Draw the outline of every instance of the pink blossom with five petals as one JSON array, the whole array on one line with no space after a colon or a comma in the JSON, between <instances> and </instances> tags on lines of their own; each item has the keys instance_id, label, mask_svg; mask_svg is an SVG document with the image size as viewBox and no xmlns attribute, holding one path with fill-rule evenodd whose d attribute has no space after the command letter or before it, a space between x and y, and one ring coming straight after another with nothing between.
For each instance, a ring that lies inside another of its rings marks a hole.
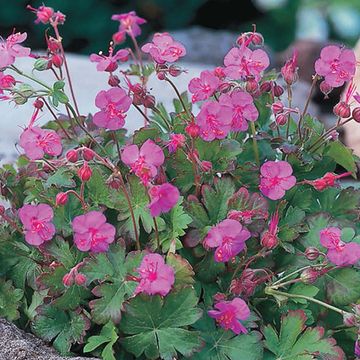
<instances>
[{"instance_id":1,"label":"pink blossom with five petals","mask_svg":"<svg viewBox=\"0 0 360 360\"><path fill-rule=\"evenodd\" d=\"M231 330L237 335L241 333L247 333L247 330L244 326L240 321L244 321L248 319L250 315L250 310L245 301L240 298L235 298L231 301L221 301L215 304L215 310L208 311L208 315L216 320L219 325L226 330Z\"/></svg>"},{"instance_id":2,"label":"pink blossom with five petals","mask_svg":"<svg viewBox=\"0 0 360 360\"><path fill-rule=\"evenodd\" d=\"M20 208L18 212L19 217L24 227L25 233L25 241L31 245L38 246L42 244L47 241L51 240L55 234L55 227L52 221L54 214L52 209L48 204L29 205L27 204Z\"/></svg>"},{"instance_id":3,"label":"pink blossom with five petals","mask_svg":"<svg viewBox=\"0 0 360 360\"><path fill-rule=\"evenodd\" d=\"M146 23L146 20L138 16L137 15L135 11L132 11L128 13L116 14L112 15L111 19L120 22L119 31L117 32L123 32L135 37L141 34L141 29L139 25Z\"/></svg>"},{"instance_id":4,"label":"pink blossom with five petals","mask_svg":"<svg viewBox=\"0 0 360 360\"><path fill-rule=\"evenodd\" d=\"M123 127L125 123L126 113L129 109L131 105L132 101L130 97L127 94L124 89L118 88L112 88L107 91L103 90L98 93L95 99L95 105L102 110L98 112L93 115L93 121L98 127L105 128L111 130L117 130Z\"/></svg>"},{"instance_id":5,"label":"pink blossom with five petals","mask_svg":"<svg viewBox=\"0 0 360 360\"><path fill-rule=\"evenodd\" d=\"M152 186L149 190L149 194L151 201L149 205L151 216L155 217L160 215L162 213L166 213L170 211L178 202L180 196L180 192L176 187L169 183L164 183L164 184Z\"/></svg>"},{"instance_id":6,"label":"pink blossom with five petals","mask_svg":"<svg viewBox=\"0 0 360 360\"><path fill-rule=\"evenodd\" d=\"M98 71L102 71L111 72L115 71L118 67L117 61L118 62L119 61L124 62L128 60L129 54L128 50L124 49L122 49L118 50L113 56L113 50L114 49L110 48L108 57L102 54L103 53L97 54L91 54L90 57L90 61L95 63L96 61L97 65L96 67Z\"/></svg>"},{"instance_id":7,"label":"pink blossom with five petals","mask_svg":"<svg viewBox=\"0 0 360 360\"><path fill-rule=\"evenodd\" d=\"M15 61L16 57L26 57L30 55L30 48L21 46L20 44L27 39L27 33L15 33L8 36L6 40L0 39L0 68L3 68L13 64Z\"/></svg>"},{"instance_id":8,"label":"pink blossom with five petals","mask_svg":"<svg viewBox=\"0 0 360 360\"><path fill-rule=\"evenodd\" d=\"M261 174L260 179L260 184L259 188L262 194L266 196L272 200L276 200L280 199L284 196L286 191L292 188L296 183L296 178L292 175L293 171L292 167L288 162L284 161L267 161L261 166L260 171Z\"/></svg>"},{"instance_id":9,"label":"pink blossom with five petals","mask_svg":"<svg viewBox=\"0 0 360 360\"><path fill-rule=\"evenodd\" d=\"M74 243L80 251L89 251L97 253L101 252L105 252L108 250L109 246L115 239L115 235L116 231L114 226L108 223L105 215L98 211L91 211L86 214L75 217L72 222L72 226L74 233Z\"/></svg>"},{"instance_id":10,"label":"pink blossom with five petals","mask_svg":"<svg viewBox=\"0 0 360 360\"><path fill-rule=\"evenodd\" d=\"M142 261L140 266L137 270L140 276L139 283L135 290L134 295L141 293L145 293L149 295L154 295L158 294L162 296L166 296L170 291L175 281L174 269L170 266L166 264L162 256L158 254L154 253L145 255Z\"/></svg>"},{"instance_id":11,"label":"pink blossom with five petals","mask_svg":"<svg viewBox=\"0 0 360 360\"><path fill-rule=\"evenodd\" d=\"M213 72L207 70L200 73L200 77L196 77L191 80L188 87L189 91L193 94L192 97L192 102L194 103L198 101L205 100L212 96L219 86L220 85L220 81L219 77L215 76Z\"/></svg>"},{"instance_id":12,"label":"pink blossom with five petals","mask_svg":"<svg viewBox=\"0 0 360 360\"><path fill-rule=\"evenodd\" d=\"M214 257L216 262L227 262L241 252L245 247L245 243L251 236L250 232L237 221L230 219L226 219L221 222L217 225L212 227L205 238L202 245L206 248L216 248Z\"/></svg>"}]
</instances>

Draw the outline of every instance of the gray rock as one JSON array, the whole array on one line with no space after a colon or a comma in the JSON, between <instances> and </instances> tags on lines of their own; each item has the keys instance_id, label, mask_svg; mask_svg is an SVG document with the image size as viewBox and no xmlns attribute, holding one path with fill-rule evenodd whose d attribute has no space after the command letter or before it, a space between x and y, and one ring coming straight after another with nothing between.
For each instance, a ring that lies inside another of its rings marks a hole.
<instances>
[{"instance_id":1,"label":"gray rock","mask_svg":"<svg viewBox=\"0 0 360 360\"><path fill-rule=\"evenodd\" d=\"M41 340L37 338L33 335L25 332L19 329L13 324L4 319L0 319L0 360L85 360L90 358L78 357L62 357L52 348L47 345ZM90 359L96 360L94 357Z\"/></svg>"}]
</instances>

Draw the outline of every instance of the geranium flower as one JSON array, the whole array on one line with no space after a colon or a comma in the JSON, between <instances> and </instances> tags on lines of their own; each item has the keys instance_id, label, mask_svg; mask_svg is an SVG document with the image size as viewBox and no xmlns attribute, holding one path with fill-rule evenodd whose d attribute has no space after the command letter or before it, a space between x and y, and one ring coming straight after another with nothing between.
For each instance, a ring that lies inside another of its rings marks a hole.
<instances>
[{"instance_id":1,"label":"geranium flower","mask_svg":"<svg viewBox=\"0 0 360 360\"><path fill-rule=\"evenodd\" d=\"M226 75L230 78L234 80L252 78L259 80L263 71L268 67L270 63L269 58L265 51L260 49L257 49L253 51L245 46L241 46L240 48L234 47L227 53L224 59L224 63L225 67L224 71Z\"/></svg>"},{"instance_id":2,"label":"geranium flower","mask_svg":"<svg viewBox=\"0 0 360 360\"><path fill-rule=\"evenodd\" d=\"M110 245L114 240L116 231L114 226L108 223L104 214L98 211L91 211L85 214L75 217L72 222L72 226L74 233L74 243L80 251L89 251L98 253L107 251Z\"/></svg>"},{"instance_id":3,"label":"geranium flower","mask_svg":"<svg viewBox=\"0 0 360 360\"><path fill-rule=\"evenodd\" d=\"M61 154L62 150L61 138L55 131L51 130L43 129L39 127L35 126L31 126L23 131L21 135L19 144L24 150L27 157L31 160L35 160L42 159L46 153L48 156L57 156Z\"/></svg>"},{"instance_id":4,"label":"geranium flower","mask_svg":"<svg viewBox=\"0 0 360 360\"><path fill-rule=\"evenodd\" d=\"M13 64L15 61L16 57L25 57L30 55L31 48L25 47L18 45L27 39L27 33L23 33L15 33L8 36L6 40L0 39L0 68L3 68Z\"/></svg>"},{"instance_id":5,"label":"geranium flower","mask_svg":"<svg viewBox=\"0 0 360 360\"><path fill-rule=\"evenodd\" d=\"M261 192L266 196L272 200L276 200L280 199L284 196L286 191L292 188L296 183L296 178L292 176L293 170L291 166L288 162L284 161L267 161L261 166L260 170L261 174L259 187Z\"/></svg>"},{"instance_id":6,"label":"geranium flower","mask_svg":"<svg viewBox=\"0 0 360 360\"><path fill-rule=\"evenodd\" d=\"M153 140L148 139L140 148L135 144L126 146L122 152L121 156L121 160L130 167L132 172L141 179L144 185L147 185L151 179L153 179L157 174L158 168L163 164L164 160L164 154L161 148L152 141Z\"/></svg>"},{"instance_id":7,"label":"geranium flower","mask_svg":"<svg viewBox=\"0 0 360 360\"><path fill-rule=\"evenodd\" d=\"M215 304L215 310L208 311L208 315L216 320L219 325L226 330L231 330L237 335L241 333L247 333L247 329L244 327L240 321L243 321L248 319L250 315L250 310L245 301L240 298L235 298L231 301L221 301Z\"/></svg>"},{"instance_id":8,"label":"geranium flower","mask_svg":"<svg viewBox=\"0 0 360 360\"><path fill-rule=\"evenodd\" d=\"M330 227L324 229L320 231L320 242L324 247L328 249L327 254L327 258L333 263L338 266L346 266L353 265L359 262L360 258L360 244L353 242L346 243L341 240L341 229L334 227Z\"/></svg>"},{"instance_id":9,"label":"geranium flower","mask_svg":"<svg viewBox=\"0 0 360 360\"><path fill-rule=\"evenodd\" d=\"M151 201L149 205L151 216L155 217L160 215L162 213L166 213L170 211L177 203L180 197L180 193L178 189L174 186L169 183L165 183L160 185L152 186L149 191L149 194Z\"/></svg>"},{"instance_id":10,"label":"geranium flower","mask_svg":"<svg viewBox=\"0 0 360 360\"><path fill-rule=\"evenodd\" d=\"M167 62L172 63L177 61L181 57L186 56L186 49L181 43L176 41L172 38L170 34L166 33L157 33L153 35L153 39L151 43L147 43L142 46L141 50L146 53L149 53L155 62L159 64L163 64Z\"/></svg>"},{"instance_id":11,"label":"geranium flower","mask_svg":"<svg viewBox=\"0 0 360 360\"><path fill-rule=\"evenodd\" d=\"M172 153L176 151L177 149L182 147L185 145L186 139L184 135L180 133L175 133L177 134L170 134L170 139L167 145L169 149L169 152Z\"/></svg>"},{"instance_id":12,"label":"geranium flower","mask_svg":"<svg viewBox=\"0 0 360 360\"><path fill-rule=\"evenodd\" d=\"M93 115L93 121L98 127L105 128L111 130L117 130L123 127L125 123L126 113L129 109L131 105L132 101L131 99L123 89L119 88L112 88L108 91L103 90L98 93L95 99L95 105L102 110L98 112Z\"/></svg>"},{"instance_id":13,"label":"geranium flower","mask_svg":"<svg viewBox=\"0 0 360 360\"><path fill-rule=\"evenodd\" d=\"M135 290L134 295L141 293L145 293L149 295L153 295L158 294L162 296L166 296L170 291L173 285L175 280L174 269L170 266L165 263L163 257L160 255L155 253L145 255L143 259L139 268L137 268L137 273L138 271L140 277L138 286Z\"/></svg>"},{"instance_id":14,"label":"geranium flower","mask_svg":"<svg viewBox=\"0 0 360 360\"><path fill-rule=\"evenodd\" d=\"M196 118L196 124L200 127L200 132L199 134L202 139L206 141L211 141L215 139L222 139L226 137L231 129L232 119L232 113L231 109L227 106L225 106L216 101L208 101L202 105L202 107L199 113Z\"/></svg>"},{"instance_id":15,"label":"geranium flower","mask_svg":"<svg viewBox=\"0 0 360 360\"><path fill-rule=\"evenodd\" d=\"M248 121L256 121L259 115L258 111L256 107L253 102L253 99L251 95L245 92L241 91L235 91L230 94L222 94L219 99L220 104L226 106L230 108L232 113L232 123L231 127L232 131L246 131L248 128Z\"/></svg>"},{"instance_id":16,"label":"geranium flower","mask_svg":"<svg viewBox=\"0 0 360 360\"><path fill-rule=\"evenodd\" d=\"M216 248L214 257L216 262L227 262L238 254L244 249L245 245L245 241L249 239L251 235L249 231L238 222L235 220L227 219L212 227L205 238L202 245L206 248Z\"/></svg>"},{"instance_id":17,"label":"geranium flower","mask_svg":"<svg viewBox=\"0 0 360 360\"><path fill-rule=\"evenodd\" d=\"M25 238L26 242L37 247L47 241L51 240L55 234L55 227L52 221L54 214L52 209L49 205L45 204L40 204L38 205L25 205L19 209L18 213L20 220L24 226L25 234Z\"/></svg>"},{"instance_id":18,"label":"geranium flower","mask_svg":"<svg viewBox=\"0 0 360 360\"><path fill-rule=\"evenodd\" d=\"M199 77L193 78L190 82L188 86L189 91L193 94L192 97L192 102L194 103L198 101L205 100L212 96L217 89L220 84L220 80L219 77L215 76L213 72L207 70L201 72Z\"/></svg>"},{"instance_id":19,"label":"geranium flower","mask_svg":"<svg viewBox=\"0 0 360 360\"><path fill-rule=\"evenodd\" d=\"M111 19L120 22L119 31L120 32L125 32L135 37L141 34L141 29L139 25L146 23L146 20L140 17L138 17L135 11L132 11L128 13L116 14L112 15Z\"/></svg>"},{"instance_id":20,"label":"geranium flower","mask_svg":"<svg viewBox=\"0 0 360 360\"><path fill-rule=\"evenodd\" d=\"M118 50L113 56L113 50L114 49L110 48L108 57L102 54L91 54L90 57L90 61L95 63L96 61L97 65L96 67L98 71L102 71L111 72L115 71L118 67L117 61L121 61L124 62L128 60L129 53L127 49L122 49Z\"/></svg>"},{"instance_id":21,"label":"geranium flower","mask_svg":"<svg viewBox=\"0 0 360 360\"><path fill-rule=\"evenodd\" d=\"M331 45L323 48L320 54L320 58L315 62L315 70L317 74L323 76L327 84L332 87L338 87L342 86L345 82L349 81L354 76L356 68L356 58L353 50L339 47L340 46Z\"/></svg>"}]
</instances>

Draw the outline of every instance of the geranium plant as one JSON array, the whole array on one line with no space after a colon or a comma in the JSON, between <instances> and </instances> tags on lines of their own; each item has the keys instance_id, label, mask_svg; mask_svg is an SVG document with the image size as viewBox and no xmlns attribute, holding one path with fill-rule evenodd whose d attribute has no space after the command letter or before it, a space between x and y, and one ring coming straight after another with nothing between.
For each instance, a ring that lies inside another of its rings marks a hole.
<instances>
[{"instance_id":1,"label":"geranium plant","mask_svg":"<svg viewBox=\"0 0 360 360\"><path fill-rule=\"evenodd\" d=\"M360 121L360 109L352 80L357 67L353 50L334 46L325 47L316 63L308 100L302 109L292 107L292 89L297 80L297 52L282 68L280 73L269 71L269 57L263 49L263 38L256 30L240 35L224 59L224 66L204 71L189 82L189 93L180 93L172 80L186 71L176 62L186 55L186 49L168 33L155 34L152 41L140 47L136 39L145 21L133 12L112 16L120 25L107 52L90 55L95 71L103 72L110 85L98 93L94 101L98 111L86 117L87 109L78 109L59 29L66 22L63 14L43 5L35 10L36 22L46 24L47 54L38 56L25 46L26 33L13 33L0 42L0 86L2 100L22 106L33 106L33 115L23 130L18 143L23 152L16 164L3 166L0 173L2 195L9 205L1 208L1 243L0 314L52 344L62 354L88 354L108 360L133 359L255 360L266 359L351 359L360 355L359 337L360 315L360 229L359 225L360 191L340 183L340 178L357 176L356 158L337 138L337 130L348 121ZM312 91L318 86L326 94L345 83L350 83L345 98L334 107L337 122L329 130L307 112ZM174 93L174 109L166 109L146 87L149 76L156 76L165 90ZM129 107L135 107L146 125L128 136L125 130ZM27 73L16 67L16 58L22 56L34 58L34 71ZM54 83L46 83L41 79L42 71L54 74ZM133 49L122 49L121 44L127 36L133 41ZM40 114L50 120L43 126L36 125Z\"/></svg>"}]
</instances>

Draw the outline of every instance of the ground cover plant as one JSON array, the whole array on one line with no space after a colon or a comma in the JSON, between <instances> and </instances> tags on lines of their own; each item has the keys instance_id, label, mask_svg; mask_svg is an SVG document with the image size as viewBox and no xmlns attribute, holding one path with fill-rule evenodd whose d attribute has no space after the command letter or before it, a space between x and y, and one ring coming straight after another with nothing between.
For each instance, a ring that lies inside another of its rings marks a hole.
<instances>
[{"instance_id":1,"label":"ground cover plant","mask_svg":"<svg viewBox=\"0 0 360 360\"><path fill-rule=\"evenodd\" d=\"M62 354L94 355L106 360L135 359L255 360L266 359L352 359L360 355L359 331L360 321L360 228L359 224L360 192L354 187L344 187L340 178L357 178L356 158L338 139L338 128L350 121L360 122L360 97L352 81L357 65L353 50L333 45L325 47L316 63L308 100L302 109L292 107L292 89L297 80L297 51L278 73L269 69L269 57L263 49L263 37L255 29L238 37L224 59L224 66L204 71L189 82L188 92L180 93L172 80L186 72L177 61L187 55L184 46L167 33L156 33L151 42L139 46L136 39L145 21L133 12L112 16L120 24L107 51L89 56L95 67L108 79L108 87L100 91L94 100L98 111L91 115L77 106L60 31L66 19L64 14L44 5L32 10L38 23L45 24L46 54L36 54L26 47L26 34L14 32L0 41L0 99L22 106L33 106L33 115L26 122L18 143L22 153L16 164L6 165L0 170L1 194L9 205L1 207L0 250L0 315L49 342ZM349 84L346 96L334 107L337 123L329 130L308 113L309 98L318 85L325 96L344 83ZM174 92L173 109L166 109L147 86L149 76L156 76L163 90ZM129 107L135 107L145 126L129 135L125 130ZM32 57L35 66L31 73L23 72L16 64L17 57ZM43 71L53 73L53 84L41 80ZM134 43L132 48L120 47L127 36ZM37 125L40 116L50 120L43 126Z\"/></svg>"}]
</instances>

